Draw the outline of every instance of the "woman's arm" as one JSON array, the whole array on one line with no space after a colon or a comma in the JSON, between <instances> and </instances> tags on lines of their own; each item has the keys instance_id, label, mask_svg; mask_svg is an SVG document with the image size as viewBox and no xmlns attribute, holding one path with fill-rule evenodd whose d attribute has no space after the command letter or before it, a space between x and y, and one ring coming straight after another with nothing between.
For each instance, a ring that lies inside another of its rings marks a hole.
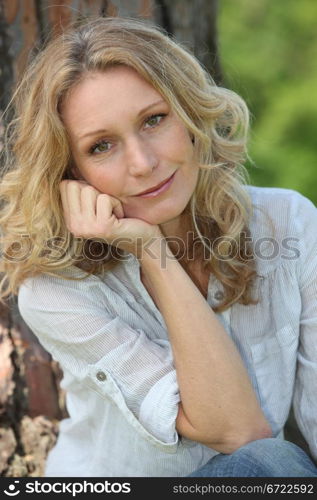
<instances>
[{"instance_id":1,"label":"woman's arm","mask_svg":"<svg viewBox=\"0 0 317 500\"><path fill-rule=\"evenodd\" d=\"M271 430L261 410L241 359L233 342L202 295L169 249L166 239L156 239L142 256L140 263L146 282L163 316L169 333L181 396L181 402L176 424L178 432L188 438L202 443L224 453L230 453L247 442L272 436Z\"/></svg>"},{"instance_id":2,"label":"woman's arm","mask_svg":"<svg viewBox=\"0 0 317 500\"><path fill-rule=\"evenodd\" d=\"M141 269L165 320L173 353L182 405L177 421L179 433L189 438L203 443L217 450L228 452L252 440L271 436L271 431L262 413L242 362L233 343L192 281L172 254L158 226L154 226L139 219L125 218L123 207L120 201L113 197L102 193L86 183L70 180L61 182L61 195L67 228L75 236L87 238L103 238L110 244L117 244L121 249L135 254L141 263ZM166 266L162 266L161 257L166 259ZM138 356L138 363L143 358Z\"/></svg>"}]
</instances>

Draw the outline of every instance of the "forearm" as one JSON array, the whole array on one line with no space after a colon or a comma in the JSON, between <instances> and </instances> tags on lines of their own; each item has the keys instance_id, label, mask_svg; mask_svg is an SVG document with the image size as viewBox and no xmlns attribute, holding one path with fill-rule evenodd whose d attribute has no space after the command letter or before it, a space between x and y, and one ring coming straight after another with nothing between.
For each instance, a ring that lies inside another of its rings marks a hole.
<instances>
[{"instance_id":1,"label":"forearm","mask_svg":"<svg viewBox=\"0 0 317 500\"><path fill-rule=\"evenodd\" d=\"M234 344L210 307L190 278L172 254L165 240L156 240L141 259L141 269L163 316L169 333L179 385L183 411L189 426L189 437L210 443L234 441L239 436L245 441L267 436L269 429L259 405L239 354ZM160 257L165 258L166 265L162 266ZM182 426L183 419L179 419L180 426L186 431L186 426Z\"/></svg>"}]
</instances>

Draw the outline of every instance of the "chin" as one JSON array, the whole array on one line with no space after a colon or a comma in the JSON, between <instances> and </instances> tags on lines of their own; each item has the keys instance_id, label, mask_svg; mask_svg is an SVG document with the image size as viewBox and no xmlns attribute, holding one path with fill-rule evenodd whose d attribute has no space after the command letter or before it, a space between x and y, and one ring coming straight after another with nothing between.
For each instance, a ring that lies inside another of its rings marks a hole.
<instances>
[{"instance_id":1,"label":"chin","mask_svg":"<svg viewBox=\"0 0 317 500\"><path fill-rule=\"evenodd\" d=\"M125 217L133 218L137 218L146 222L150 224L157 225L161 225L178 218L183 213L187 206L189 201L187 198L182 200L178 200L177 204L175 198L171 198L170 200L165 200L164 203L160 203L156 206L150 207L148 209L144 209L139 207L136 209L129 209L125 206Z\"/></svg>"},{"instance_id":2,"label":"chin","mask_svg":"<svg viewBox=\"0 0 317 500\"><path fill-rule=\"evenodd\" d=\"M161 230L167 230L171 227L172 228L177 227L179 223L179 219L181 216L183 212L174 212L173 214L167 215L164 217L160 216L154 217L142 217L142 220L149 223L150 224L159 226Z\"/></svg>"},{"instance_id":3,"label":"chin","mask_svg":"<svg viewBox=\"0 0 317 500\"><path fill-rule=\"evenodd\" d=\"M144 215L135 215L134 218L137 218L146 222L153 225L159 225L167 223L167 222L172 220L177 217L177 215L173 216L169 216L163 217L158 215L157 217L149 215L148 216Z\"/></svg>"}]
</instances>

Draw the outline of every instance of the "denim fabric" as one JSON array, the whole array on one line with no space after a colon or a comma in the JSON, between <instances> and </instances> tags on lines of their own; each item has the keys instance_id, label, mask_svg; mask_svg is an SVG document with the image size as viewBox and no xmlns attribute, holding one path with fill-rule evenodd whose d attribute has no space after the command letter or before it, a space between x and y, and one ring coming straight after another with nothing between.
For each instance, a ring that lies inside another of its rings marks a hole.
<instances>
[{"instance_id":1,"label":"denim fabric","mask_svg":"<svg viewBox=\"0 0 317 500\"><path fill-rule=\"evenodd\" d=\"M188 477L317 477L317 468L306 453L296 445L290 442L273 438L268 438L251 442L228 455L220 454L209 460L206 464L189 475Z\"/></svg>"}]
</instances>

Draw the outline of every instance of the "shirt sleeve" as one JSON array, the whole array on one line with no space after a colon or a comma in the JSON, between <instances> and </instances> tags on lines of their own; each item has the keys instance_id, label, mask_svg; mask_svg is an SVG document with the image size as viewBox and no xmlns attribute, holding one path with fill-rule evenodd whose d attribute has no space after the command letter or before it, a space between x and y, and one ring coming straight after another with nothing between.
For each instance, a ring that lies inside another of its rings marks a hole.
<instances>
[{"instance_id":1,"label":"shirt sleeve","mask_svg":"<svg viewBox=\"0 0 317 500\"><path fill-rule=\"evenodd\" d=\"M299 240L299 257L297 261L297 268L302 304L300 323L300 334L297 361L297 368L294 392L293 404L295 417L300 430L308 444L312 455L317 461L317 209L311 201L299 194L297 209L294 219Z\"/></svg>"},{"instance_id":2,"label":"shirt sleeve","mask_svg":"<svg viewBox=\"0 0 317 500\"><path fill-rule=\"evenodd\" d=\"M44 275L34 278L27 279L20 288L18 296L18 307L23 318L45 348L59 363L62 369L66 370L81 384L114 402L137 432L157 446L167 450L178 442L178 436L175 425L180 397L170 343L163 339L151 340L142 329L135 330L118 317L113 317L107 312L106 295L100 287L105 286L95 275L80 281L70 280Z\"/></svg>"}]
</instances>

